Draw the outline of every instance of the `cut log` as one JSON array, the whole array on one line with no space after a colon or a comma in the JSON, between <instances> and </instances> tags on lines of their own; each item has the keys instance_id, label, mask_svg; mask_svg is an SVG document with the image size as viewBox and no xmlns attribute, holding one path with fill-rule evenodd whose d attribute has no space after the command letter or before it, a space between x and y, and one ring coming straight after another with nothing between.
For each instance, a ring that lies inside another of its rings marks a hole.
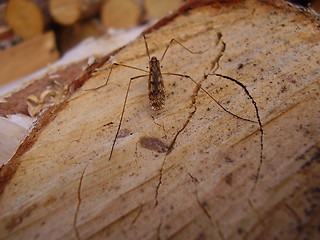
<instances>
[{"instance_id":1,"label":"cut log","mask_svg":"<svg viewBox=\"0 0 320 240\"><path fill-rule=\"evenodd\" d=\"M135 0L107 0L102 5L100 13L100 17L104 25L109 28L129 28L137 25L141 16L141 5L139 1Z\"/></svg>"},{"instance_id":2,"label":"cut log","mask_svg":"<svg viewBox=\"0 0 320 240\"><path fill-rule=\"evenodd\" d=\"M102 1L103 0L49 0L49 4L50 12L53 17L55 21L63 25L71 25L79 21L80 20L93 16L97 13Z\"/></svg>"},{"instance_id":3,"label":"cut log","mask_svg":"<svg viewBox=\"0 0 320 240\"><path fill-rule=\"evenodd\" d=\"M146 13L148 18L158 18L162 17L166 14L176 9L182 4L183 0L164 0L160 1L156 0L145 0L145 5Z\"/></svg>"},{"instance_id":4,"label":"cut log","mask_svg":"<svg viewBox=\"0 0 320 240\"><path fill-rule=\"evenodd\" d=\"M50 21L50 18L48 10L48 0L10 0L7 5L6 11L6 15L7 21L9 25L16 34L24 39L29 39L43 34L46 28Z\"/></svg>"},{"instance_id":5,"label":"cut log","mask_svg":"<svg viewBox=\"0 0 320 240\"><path fill-rule=\"evenodd\" d=\"M40 69L44 67L48 64L53 62L58 59L59 55L56 46L55 40L55 36L53 32L49 32L41 36L28 40L10 48L2 51L0 51L0 66L1 64L0 73L1 78L0 81L0 85L3 85L13 80L20 78L24 76Z\"/></svg>"},{"instance_id":6,"label":"cut log","mask_svg":"<svg viewBox=\"0 0 320 240\"><path fill-rule=\"evenodd\" d=\"M112 61L141 69L114 65L109 79L112 63L108 62L94 74L90 71L85 72L89 80L64 103L50 108L40 116L35 127L8 164L2 167L0 174L0 238L11 239L35 238L44 239L249 239L319 239L320 127L319 123L320 101L319 97L320 75L318 62L320 33L319 20L307 12L282 2L269 0L215 1L189 1L178 11L159 22L148 31L147 39L150 53L160 59L172 38L196 54L191 53L174 41L161 62L166 93L166 103L163 110L151 111L148 100L148 86L145 67L148 63L144 39L141 37L113 55ZM252 121L237 118L225 110ZM108 85L95 90L89 90L106 84L108 78ZM258 122L262 123L262 132Z\"/></svg>"}]
</instances>

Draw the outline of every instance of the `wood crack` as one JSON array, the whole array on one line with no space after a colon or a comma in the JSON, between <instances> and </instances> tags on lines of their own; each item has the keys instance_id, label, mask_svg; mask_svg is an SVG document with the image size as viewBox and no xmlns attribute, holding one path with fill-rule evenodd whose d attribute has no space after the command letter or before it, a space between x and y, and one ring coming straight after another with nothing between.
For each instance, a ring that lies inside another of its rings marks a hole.
<instances>
[{"instance_id":1,"label":"wood crack","mask_svg":"<svg viewBox=\"0 0 320 240\"><path fill-rule=\"evenodd\" d=\"M85 172L90 163L93 159L90 159L85 165L85 166L80 177L77 193L77 201L78 199L76 210L74 216L73 223L73 227L77 240L79 240L81 239L80 236L77 226L78 215L79 213L82 200L81 195L81 189ZM95 151L96 155L99 155L96 153Z\"/></svg>"},{"instance_id":2,"label":"wood crack","mask_svg":"<svg viewBox=\"0 0 320 240\"><path fill-rule=\"evenodd\" d=\"M206 206L206 205L205 201L204 203L201 202L198 194L198 190L197 185L199 182L197 178L192 176L187 170L187 173L191 179L193 184L194 184L194 191L196 199L196 201L198 205L201 209L210 222L210 223L212 226L212 227L214 226L212 220L212 218L205 206Z\"/></svg>"},{"instance_id":3,"label":"wood crack","mask_svg":"<svg viewBox=\"0 0 320 240\"><path fill-rule=\"evenodd\" d=\"M165 155L165 157L162 163L160 170L159 178L155 193L155 206L153 207L157 207L158 203L158 199L159 189L162 182L162 175L163 169L166 159L167 155Z\"/></svg>"},{"instance_id":4,"label":"wood crack","mask_svg":"<svg viewBox=\"0 0 320 240\"><path fill-rule=\"evenodd\" d=\"M155 202L155 207L157 207L158 203L158 199L159 189L161 185L162 182L163 170L166 160L167 156L170 154L173 149L173 147L180 133L186 128L194 114L196 113L197 109L195 105L196 101L196 96L197 96L201 86L199 85L201 84L196 84L196 89L195 87L194 92L190 99L192 99L190 109L193 105L194 109L194 110L190 112L187 119L183 125L177 132L168 147L168 151L166 153L165 157L163 161L160 169L159 180L158 184L156 188L155 196L156 204ZM181 75L184 77L192 79L192 78L186 75Z\"/></svg>"},{"instance_id":5,"label":"wood crack","mask_svg":"<svg viewBox=\"0 0 320 240\"><path fill-rule=\"evenodd\" d=\"M201 87L202 90L212 99L225 111L237 118L243 120L255 123L258 123L259 127L260 135L260 151L259 162L257 170L257 173L254 182L254 184L251 190L250 195L252 195L256 187L258 181L260 177L261 168L263 163L263 158L264 158L263 154L264 144L264 133L262 125L258 107L256 102L253 97L250 93L245 85L239 81L231 77L224 75L215 73L216 71L219 67L219 62L224 53L226 48L226 44L222 39L222 33L218 31L218 41L222 43L222 47L218 56L217 56L212 64L212 72L207 75L204 76L205 80L210 75L216 76L229 80L234 83L241 87L249 98L254 107L256 115L257 121L257 122L249 119L243 118L229 111L224 107L209 94L206 90Z\"/></svg>"},{"instance_id":6,"label":"wood crack","mask_svg":"<svg viewBox=\"0 0 320 240\"><path fill-rule=\"evenodd\" d=\"M256 214L261 225L264 226L265 224L262 217L261 217L259 212L258 211L254 206L251 200L249 198L248 200L248 204L249 206L255 214Z\"/></svg>"},{"instance_id":7,"label":"wood crack","mask_svg":"<svg viewBox=\"0 0 320 240\"><path fill-rule=\"evenodd\" d=\"M199 197L197 185L199 182L197 178L193 176L186 170L186 171L188 175L191 179L193 184L194 184L194 191L197 204L203 212L207 218L213 228L216 228L219 236L221 240L225 240L224 234L223 233L220 228L218 221L213 219L206 207L207 205L207 203L205 202L201 202Z\"/></svg>"},{"instance_id":8,"label":"wood crack","mask_svg":"<svg viewBox=\"0 0 320 240\"><path fill-rule=\"evenodd\" d=\"M259 127L260 135L260 151L259 164L257 169L257 173L255 178L253 188L252 186L251 192L250 194L252 195L255 189L260 176L260 173L263 161L264 155L263 157L264 141L264 133L262 125L261 120L259 113L259 110L257 104L252 96L249 92L244 84L237 80L231 77L219 74L212 74L218 76L231 81L235 83L243 89L248 97L249 97L255 109L256 116Z\"/></svg>"},{"instance_id":9,"label":"wood crack","mask_svg":"<svg viewBox=\"0 0 320 240\"><path fill-rule=\"evenodd\" d=\"M79 240L81 239L80 236L79 232L77 228L77 219L81 203L81 188L83 180L84 175L87 168L89 164L89 163L90 162L86 163L85 168L84 168L80 177L80 179L78 187L77 195L78 201L75 214L74 217L73 224L73 228L77 239Z\"/></svg>"},{"instance_id":10,"label":"wood crack","mask_svg":"<svg viewBox=\"0 0 320 240\"><path fill-rule=\"evenodd\" d=\"M161 240L160 235L161 228L162 224L162 219L161 219L159 224L157 228L157 240Z\"/></svg>"},{"instance_id":11,"label":"wood crack","mask_svg":"<svg viewBox=\"0 0 320 240\"><path fill-rule=\"evenodd\" d=\"M139 208L138 212L136 216L132 221L130 226L132 227L132 225L136 222L140 215L141 215L144 204L142 204Z\"/></svg>"}]
</instances>

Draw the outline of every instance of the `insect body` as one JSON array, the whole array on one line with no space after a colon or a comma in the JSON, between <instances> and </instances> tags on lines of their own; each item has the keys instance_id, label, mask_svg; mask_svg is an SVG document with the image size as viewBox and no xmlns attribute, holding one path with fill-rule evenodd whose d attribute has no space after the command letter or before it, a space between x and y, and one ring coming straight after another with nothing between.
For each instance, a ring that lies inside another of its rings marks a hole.
<instances>
[{"instance_id":1,"label":"insect body","mask_svg":"<svg viewBox=\"0 0 320 240\"><path fill-rule=\"evenodd\" d=\"M203 76L203 80L208 78L208 76L216 76L230 81L242 88L251 101L256 113L257 121L255 121L241 117L229 111L212 96L205 88L201 86L201 81L197 82L190 76L183 74L167 72L161 72L161 68L160 63L163 59L170 45L174 42L178 43L182 47L189 52L193 54L203 53L205 51L199 52L193 52L186 48L179 42L173 39L168 44L162 56L159 61L155 56L151 57L150 56L145 35L144 37L143 35L146 48L147 55L149 59L149 69L147 70L140 68L119 63L113 63L110 68L105 84L96 88L85 90L97 90L107 85L111 75L113 68L119 66L136 70L138 70L144 74L132 77L128 81L124 98L118 126L113 139L108 159L110 161L113 155L117 138L120 138L120 131L123 121L127 101L132 80L144 77L148 77L148 85L150 106L152 110L159 110L163 108L165 104L165 91L164 87L163 76L173 76L187 79L194 83L197 91L202 91L218 105L222 109L229 114L238 119L239 119L254 123L258 123L260 131L260 160L254 185L252 189L252 193L259 178L263 157L263 131L257 105L255 101L247 89L246 86L236 79L223 75L215 73L219 65L219 61L225 49L225 44L221 39L221 33L218 33L218 42L220 42L222 46L221 52L219 54L213 61L213 66L209 74ZM172 152L173 146L178 136L185 128L196 111L196 106L194 109L189 115L183 126L174 134L173 139L169 145L163 143L156 138L151 137L140 138L140 144L142 147L168 155ZM163 171L165 168L166 155L162 163L160 171L158 185L157 185L155 198L156 202L155 206L157 206L159 189L162 182ZM80 197L80 192L81 182L88 164L87 164L83 172L80 180L79 195ZM77 226L77 213L74 219L74 226ZM79 201L77 212L79 211L80 205ZM192 179L194 178L188 173ZM194 105L195 101L191 103Z\"/></svg>"},{"instance_id":2,"label":"insect body","mask_svg":"<svg viewBox=\"0 0 320 240\"><path fill-rule=\"evenodd\" d=\"M155 56L150 57L150 55L146 37L143 35L147 55L149 59L149 69L147 70L140 68L120 63L112 63L106 82L102 85L96 88L86 90L96 90L101 88L107 85L114 67L120 66L144 72L144 74L136 76L130 78L127 88L124 100L120 117L120 121L113 141L109 157L109 161L111 160L113 153L118 134L121 128L125 111L126 104L128 97L132 81L137 78L148 77L149 83L148 81L149 96L150 106L152 110L159 110L163 108L165 104L165 92L164 88L163 75L168 76L175 76L184 78L188 79L192 82L209 97L217 104L226 112L230 114L236 118L250 122L257 123L255 121L241 117L231 112L224 107L207 91L197 82L191 77L187 75L177 73L165 72L162 73L160 63L163 59L172 43L176 43L186 50L192 54L200 54L205 52L208 50L202 51L194 52L190 50L183 45L178 41L174 39L171 40L167 46L162 56L159 61ZM229 77L213 73L204 76L205 79L210 75L215 75L232 81L243 88L248 96L252 99L252 98L244 85L237 81ZM215 65L218 66L218 62L222 54L219 54L215 61ZM258 121L260 128L261 135L263 134L262 127L259 117L258 116ZM219 32L218 36L219 40L223 43L223 51L225 48L225 44L221 40L221 35ZM257 109L255 102L253 100L256 110L257 116L259 115ZM262 136L261 138L261 147L262 145Z\"/></svg>"},{"instance_id":3,"label":"insect body","mask_svg":"<svg viewBox=\"0 0 320 240\"><path fill-rule=\"evenodd\" d=\"M149 92L149 97L151 109L155 110L159 110L163 108L165 103L165 93L163 80L160 68L160 63L158 59L157 58L153 56L149 62L150 71L149 76L149 82L148 86Z\"/></svg>"}]
</instances>

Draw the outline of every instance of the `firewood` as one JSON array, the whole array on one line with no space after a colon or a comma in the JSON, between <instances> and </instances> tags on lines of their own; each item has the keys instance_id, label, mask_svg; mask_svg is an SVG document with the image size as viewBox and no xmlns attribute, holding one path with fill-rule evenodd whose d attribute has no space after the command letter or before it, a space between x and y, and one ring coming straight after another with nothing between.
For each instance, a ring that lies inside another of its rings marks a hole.
<instances>
[{"instance_id":1,"label":"firewood","mask_svg":"<svg viewBox=\"0 0 320 240\"><path fill-rule=\"evenodd\" d=\"M141 2L136 0L106 0L102 5L100 13L100 17L103 23L106 27L117 28L127 28L132 27L138 24L141 16Z\"/></svg>"},{"instance_id":2,"label":"firewood","mask_svg":"<svg viewBox=\"0 0 320 240\"><path fill-rule=\"evenodd\" d=\"M7 5L6 12L6 16L8 24L17 35L24 39L29 39L43 34L46 28L50 21L50 16L48 10L48 0L10 0Z\"/></svg>"},{"instance_id":3,"label":"firewood","mask_svg":"<svg viewBox=\"0 0 320 240\"><path fill-rule=\"evenodd\" d=\"M58 59L59 55L57 48L56 49L55 37L53 32L49 32L43 35L23 42L17 45L2 51L0 51L0 66L1 64L0 73L1 76L0 81L0 85L3 85L11 81L22 77L35 71L40 69L50 63Z\"/></svg>"},{"instance_id":4,"label":"firewood","mask_svg":"<svg viewBox=\"0 0 320 240\"><path fill-rule=\"evenodd\" d=\"M175 10L176 8L182 4L183 0L164 0L160 1L156 0L145 0L145 5L146 13L148 18L158 18L163 17L163 16L171 11Z\"/></svg>"},{"instance_id":5,"label":"firewood","mask_svg":"<svg viewBox=\"0 0 320 240\"><path fill-rule=\"evenodd\" d=\"M320 31L318 19L307 12L283 2L270 0L206 0L188 2L171 15L161 20L146 33L150 54L160 59L172 38L197 54L192 54L174 41L161 63L163 73L175 73L189 76L200 84L195 84L187 77L163 75L166 92L166 103L163 109L157 112L151 109L148 100L148 77L132 78L146 74L148 62L143 36L106 58L111 60L95 70L86 71L79 81L85 84L68 99L59 105L51 107L38 118L37 123L11 160L0 170L0 237L6 239L197 239L319 239L319 199L320 145L319 118L320 106L319 91L320 77L318 60ZM139 67L145 72L114 64L108 85L95 90L89 90L106 84L113 62ZM226 109L239 116L254 121L248 122L231 115ZM244 85L235 84L232 79ZM208 94L222 105L217 104Z\"/></svg>"},{"instance_id":6,"label":"firewood","mask_svg":"<svg viewBox=\"0 0 320 240\"><path fill-rule=\"evenodd\" d=\"M67 0L69 1L63 0L49 0L49 4L50 12L53 17L55 21L63 25L70 25L75 23L79 21L80 20L93 16L97 13L101 4L102 0Z\"/></svg>"}]
</instances>

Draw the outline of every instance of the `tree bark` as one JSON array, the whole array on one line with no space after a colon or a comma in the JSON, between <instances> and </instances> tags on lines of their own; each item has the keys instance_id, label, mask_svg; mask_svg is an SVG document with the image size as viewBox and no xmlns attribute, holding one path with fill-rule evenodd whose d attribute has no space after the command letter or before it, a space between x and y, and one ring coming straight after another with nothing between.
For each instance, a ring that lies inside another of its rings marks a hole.
<instances>
[{"instance_id":1,"label":"tree bark","mask_svg":"<svg viewBox=\"0 0 320 240\"><path fill-rule=\"evenodd\" d=\"M45 239L270 239L278 237L282 239L318 239L320 150L319 97L320 76L318 58L320 33L319 20L307 12L282 2L268 0L208 1L189 1L178 10L152 27L146 36L150 54L160 59L172 38L196 54L191 53L173 41L161 63L166 94L166 104L162 110L154 111L149 108L147 77L134 79L128 92L130 78L146 74L148 63L144 41L141 37L114 55L113 61L143 69L139 71L131 68L113 65L108 85L96 90L90 90L104 84L108 78L111 65L109 61L92 75L87 82L66 101L50 108L40 116L36 125L9 163L1 168L0 179L0 237L8 239L38 238ZM199 84L187 78L168 73L188 75ZM224 109L235 114L252 122L237 118ZM216 104L212 97L221 105Z\"/></svg>"}]
</instances>

